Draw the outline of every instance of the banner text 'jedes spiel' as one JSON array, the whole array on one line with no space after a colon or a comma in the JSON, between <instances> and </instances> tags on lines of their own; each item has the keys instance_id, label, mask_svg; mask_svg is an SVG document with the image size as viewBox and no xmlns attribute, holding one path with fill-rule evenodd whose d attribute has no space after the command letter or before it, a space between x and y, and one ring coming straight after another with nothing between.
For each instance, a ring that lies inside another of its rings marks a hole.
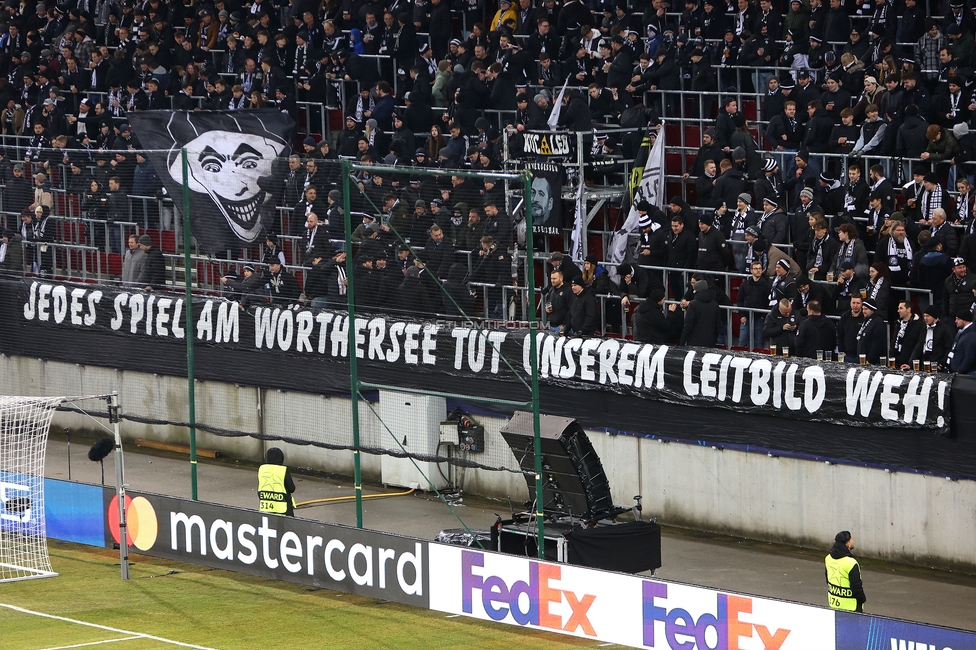
<instances>
[{"instance_id":1,"label":"banner text 'jedes spiel'","mask_svg":"<svg viewBox=\"0 0 976 650\"><path fill-rule=\"evenodd\" d=\"M539 370L543 383L567 387L605 390L674 403L690 403L780 417L862 426L948 428L950 379L944 375L895 371L884 368L696 348L658 346L615 339L567 338L537 331ZM454 390L469 390L479 394L520 388L530 372L529 329L479 330L465 323L411 321L379 315L357 317L353 324L343 312L264 306L247 312L231 301L195 298L193 308L197 349L219 350L221 366L253 363L254 353L295 363L327 377L333 365L347 363L350 327L354 327L355 351L363 372L382 372L386 383L407 387L449 380ZM120 344L120 338L137 345L161 365L155 372L166 372L166 356L174 357L172 368L182 368L180 343L184 338L184 299L178 296L37 281L1 283L0 308L17 322L21 341L54 329L60 337L72 332L84 351ZM84 363L78 351L44 350L48 357ZM336 386L347 384L338 370ZM295 390L308 389L303 383L296 383Z\"/></svg>"}]
</instances>

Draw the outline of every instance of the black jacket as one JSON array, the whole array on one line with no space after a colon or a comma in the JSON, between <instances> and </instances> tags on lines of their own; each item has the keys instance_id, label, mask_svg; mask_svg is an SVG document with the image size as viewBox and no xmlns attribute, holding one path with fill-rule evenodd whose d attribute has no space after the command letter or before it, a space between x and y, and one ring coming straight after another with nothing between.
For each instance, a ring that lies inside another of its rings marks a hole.
<instances>
[{"instance_id":1,"label":"black jacket","mask_svg":"<svg viewBox=\"0 0 976 650\"><path fill-rule=\"evenodd\" d=\"M944 315L954 316L960 309L970 307L973 302L973 290L976 289L976 275L971 272L960 280L956 277L954 273L949 275L944 282L944 287L942 299L943 303L942 307Z\"/></svg>"},{"instance_id":2,"label":"black jacket","mask_svg":"<svg viewBox=\"0 0 976 650\"><path fill-rule=\"evenodd\" d=\"M836 330L834 324L823 315L812 315L807 318L799 325L795 342L795 355L800 357L815 358L818 350L833 351L836 346Z\"/></svg>"},{"instance_id":3,"label":"black jacket","mask_svg":"<svg viewBox=\"0 0 976 650\"><path fill-rule=\"evenodd\" d=\"M266 273L265 278L271 290L271 298L273 303L286 306L293 304L301 295L302 289L297 280L290 272L282 268L278 274Z\"/></svg>"},{"instance_id":4,"label":"black jacket","mask_svg":"<svg viewBox=\"0 0 976 650\"><path fill-rule=\"evenodd\" d=\"M894 323L897 327L893 336L889 356L895 357L896 363L895 367L899 368L903 365L911 365L914 351L920 335L926 328L924 320L914 313L911 319L906 322L899 319Z\"/></svg>"},{"instance_id":5,"label":"black jacket","mask_svg":"<svg viewBox=\"0 0 976 650\"><path fill-rule=\"evenodd\" d=\"M739 288L736 303L739 307L759 309L764 309L768 308L769 296L771 289L771 281L764 273L757 282L751 277L744 280Z\"/></svg>"},{"instance_id":6,"label":"black jacket","mask_svg":"<svg viewBox=\"0 0 976 650\"><path fill-rule=\"evenodd\" d=\"M146 260L143 277L140 281L140 285L160 289L165 288L165 263L162 252L158 247L153 246L146 251Z\"/></svg>"},{"instance_id":7,"label":"black jacket","mask_svg":"<svg viewBox=\"0 0 976 650\"><path fill-rule=\"evenodd\" d=\"M944 365L954 342L955 334L955 328L942 321L937 321L934 327L933 336L933 343L931 351L925 351L928 325L923 324L918 334L918 339L912 351L911 358L920 360L921 362L930 361L935 364Z\"/></svg>"},{"instance_id":8,"label":"black jacket","mask_svg":"<svg viewBox=\"0 0 976 650\"><path fill-rule=\"evenodd\" d=\"M839 352L843 352L847 355L855 355L857 352L857 335L864 320L864 313L854 316L849 309L841 315L837 325L837 347Z\"/></svg>"},{"instance_id":9,"label":"black jacket","mask_svg":"<svg viewBox=\"0 0 976 650\"><path fill-rule=\"evenodd\" d=\"M586 287L579 294L574 296L570 309L572 327L574 335L583 336L591 336L595 334L598 327L598 312L595 294L591 288Z\"/></svg>"},{"instance_id":10,"label":"black jacket","mask_svg":"<svg viewBox=\"0 0 976 650\"><path fill-rule=\"evenodd\" d=\"M694 298L689 304L686 310L680 340L681 345L708 347L713 347L717 344L718 330L718 324L721 310L711 289L695 292Z\"/></svg>"},{"instance_id":11,"label":"black jacket","mask_svg":"<svg viewBox=\"0 0 976 650\"><path fill-rule=\"evenodd\" d=\"M571 322L571 306L575 296L572 292L570 285L565 282L558 288L551 287L547 295L546 302L550 304L552 308L552 312L548 314L548 322L550 327L560 327L567 326L563 329L568 329Z\"/></svg>"},{"instance_id":12,"label":"black jacket","mask_svg":"<svg viewBox=\"0 0 976 650\"><path fill-rule=\"evenodd\" d=\"M804 140L804 146L812 153L828 153L831 149L829 139L831 133L833 129L833 122L827 114L825 109L818 109L808 123Z\"/></svg>"},{"instance_id":13,"label":"black jacket","mask_svg":"<svg viewBox=\"0 0 976 650\"><path fill-rule=\"evenodd\" d=\"M641 303L635 312L634 323L634 339L640 342L661 345L668 344L673 337L677 323L676 312L665 311L655 302L648 300Z\"/></svg>"},{"instance_id":14,"label":"black jacket","mask_svg":"<svg viewBox=\"0 0 976 650\"><path fill-rule=\"evenodd\" d=\"M679 235L675 235L673 231L669 230L667 234L667 240L668 251L667 266L673 268L696 268L697 257L698 253L698 244L697 239L693 231L688 229L693 226L686 225Z\"/></svg>"},{"instance_id":15,"label":"black jacket","mask_svg":"<svg viewBox=\"0 0 976 650\"><path fill-rule=\"evenodd\" d=\"M879 312L875 312L870 318L865 320L856 336L857 344L857 355L865 354L868 363L875 364L879 363L880 357L886 354L886 326Z\"/></svg>"},{"instance_id":16,"label":"black jacket","mask_svg":"<svg viewBox=\"0 0 976 650\"><path fill-rule=\"evenodd\" d=\"M703 270L707 270L724 271L727 266L726 259L725 238L721 232L717 228L711 227L708 232L699 232L696 268Z\"/></svg>"},{"instance_id":17,"label":"black jacket","mask_svg":"<svg viewBox=\"0 0 976 650\"><path fill-rule=\"evenodd\" d=\"M773 307L765 319L763 330L764 337L770 340L770 345L776 345L781 349L788 346L791 350L795 349L795 342L797 333L797 329L785 329L784 326L788 325L795 326L797 322L796 314L791 311L790 316L783 316L778 305Z\"/></svg>"},{"instance_id":18,"label":"black jacket","mask_svg":"<svg viewBox=\"0 0 976 650\"><path fill-rule=\"evenodd\" d=\"M735 209L737 196L747 190L747 184L742 171L734 168L728 170L717 178L713 187L712 196L712 204L719 208L723 201L730 210ZM692 227L695 224L687 224Z\"/></svg>"}]
</instances>

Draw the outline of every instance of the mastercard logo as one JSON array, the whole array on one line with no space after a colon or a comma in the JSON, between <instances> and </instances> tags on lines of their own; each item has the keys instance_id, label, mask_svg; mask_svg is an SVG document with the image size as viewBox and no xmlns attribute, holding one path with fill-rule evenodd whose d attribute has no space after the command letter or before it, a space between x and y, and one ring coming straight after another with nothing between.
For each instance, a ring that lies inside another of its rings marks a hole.
<instances>
[{"instance_id":1,"label":"mastercard logo","mask_svg":"<svg viewBox=\"0 0 976 650\"><path fill-rule=\"evenodd\" d=\"M148 500L140 496L133 499L126 495L125 500L126 521L127 525L126 544L142 551L148 551L155 543L158 533L158 521L154 508ZM120 535L118 497L117 495L111 499L107 514L109 527L114 541L120 544Z\"/></svg>"}]
</instances>

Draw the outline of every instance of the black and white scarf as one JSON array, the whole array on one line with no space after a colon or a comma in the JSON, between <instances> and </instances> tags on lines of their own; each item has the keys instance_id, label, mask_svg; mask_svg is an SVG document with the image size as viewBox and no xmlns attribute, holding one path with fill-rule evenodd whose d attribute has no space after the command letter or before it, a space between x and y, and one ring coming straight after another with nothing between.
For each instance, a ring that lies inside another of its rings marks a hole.
<instances>
[{"instance_id":1,"label":"black and white scarf","mask_svg":"<svg viewBox=\"0 0 976 650\"><path fill-rule=\"evenodd\" d=\"M913 314L911 318L907 320L900 320L899 325L899 329L896 335L893 345L894 349L899 353L903 351L904 339L907 332L907 328L910 323L919 319L917 315Z\"/></svg>"},{"instance_id":2,"label":"black and white scarf","mask_svg":"<svg viewBox=\"0 0 976 650\"><path fill-rule=\"evenodd\" d=\"M876 300L885 282L884 277L878 277L875 281L869 282L867 294L873 303Z\"/></svg>"},{"instance_id":3,"label":"black and white scarf","mask_svg":"<svg viewBox=\"0 0 976 650\"><path fill-rule=\"evenodd\" d=\"M890 270L895 271L901 270L901 264L900 259L906 259L910 266L913 256L913 252L911 246L906 241L899 245L896 239L890 235L888 243L888 265Z\"/></svg>"},{"instance_id":4,"label":"black and white scarf","mask_svg":"<svg viewBox=\"0 0 976 650\"><path fill-rule=\"evenodd\" d=\"M930 220L935 209L942 207L942 189L940 185L936 185L932 191L927 190L923 190L921 198L922 219Z\"/></svg>"}]
</instances>

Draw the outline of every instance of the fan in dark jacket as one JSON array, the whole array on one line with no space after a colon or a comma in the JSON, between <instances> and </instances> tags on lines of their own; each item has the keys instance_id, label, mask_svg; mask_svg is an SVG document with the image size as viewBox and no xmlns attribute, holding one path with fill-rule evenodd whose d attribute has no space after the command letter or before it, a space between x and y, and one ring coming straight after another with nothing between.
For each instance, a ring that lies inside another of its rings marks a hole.
<instances>
[{"instance_id":1,"label":"fan in dark jacket","mask_svg":"<svg viewBox=\"0 0 976 650\"><path fill-rule=\"evenodd\" d=\"M139 245L146 254L146 261L143 269L143 273L138 281L138 286L144 286L148 290L165 288L165 262L161 250L157 247L153 245L151 238L147 235L141 235L138 240Z\"/></svg>"},{"instance_id":2,"label":"fan in dark jacket","mask_svg":"<svg viewBox=\"0 0 976 650\"><path fill-rule=\"evenodd\" d=\"M889 356L895 358L895 367L904 370L911 369L911 363L915 346L919 339L920 334L926 329L925 321L913 312L911 303L903 301L898 304L897 312L899 317L897 324L897 329L893 335Z\"/></svg>"},{"instance_id":3,"label":"fan in dark jacket","mask_svg":"<svg viewBox=\"0 0 976 650\"><path fill-rule=\"evenodd\" d=\"M467 267L461 263L453 263L449 269L446 280L443 286L446 295L443 299L443 310L445 314L465 318L471 318L475 308L474 299L467 285L466 281Z\"/></svg>"},{"instance_id":4,"label":"fan in dark jacket","mask_svg":"<svg viewBox=\"0 0 976 650\"><path fill-rule=\"evenodd\" d=\"M865 315L865 319L856 335L858 356L865 355L867 362L875 365L879 363L880 357L886 354L886 326L881 313L874 304L866 300L862 303L862 311Z\"/></svg>"},{"instance_id":5,"label":"fan in dark jacket","mask_svg":"<svg viewBox=\"0 0 976 650\"><path fill-rule=\"evenodd\" d=\"M598 314L595 294L592 289L586 287L581 275L572 279L571 286L572 290L575 295L570 308L572 329L573 334L577 336L596 336L598 325Z\"/></svg>"},{"instance_id":6,"label":"fan in dark jacket","mask_svg":"<svg viewBox=\"0 0 976 650\"><path fill-rule=\"evenodd\" d=\"M818 301L812 300L806 305L807 317L799 325L795 342L795 356L816 359L817 352L822 350L832 353L836 346L836 329L833 323L822 314L822 304Z\"/></svg>"},{"instance_id":7,"label":"fan in dark jacket","mask_svg":"<svg viewBox=\"0 0 976 650\"><path fill-rule=\"evenodd\" d=\"M768 309L769 296L771 291L771 281L763 271L762 262L754 261L750 268L751 276L743 281L739 288L736 303L738 307L751 310ZM764 338L762 333L763 327L761 321L762 313L753 311L747 312L739 311L740 325L739 345L743 347L749 347L749 340L750 322L754 328L753 341L753 348L759 348L763 347Z\"/></svg>"},{"instance_id":8,"label":"fan in dark jacket","mask_svg":"<svg viewBox=\"0 0 976 650\"><path fill-rule=\"evenodd\" d=\"M264 277L271 291L271 299L274 304L285 306L290 306L298 300L302 292L302 288L295 277L283 267L276 257L269 261L267 272Z\"/></svg>"},{"instance_id":9,"label":"fan in dark jacket","mask_svg":"<svg viewBox=\"0 0 976 650\"><path fill-rule=\"evenodd\" d=\"M933 367L945 365L948 354L952 347L956 333L954 327L939 319L938 310L934 305L930 305L924 312L922 318L924 326L919 333L919 336L911 355L911 360L918 360L922 363L927 361L932 363Z\"/></svg>"},{"instance_id":10,"label":"fan in dark jacket","mask_svg":"<svg viewBox=\"0 0 976 650\"><path fill-rule=\"evenodd\" d=\"M718 325L721 310L712 290L706 280L698 280L693 282L694 298L689 303L686 309L680 340L681 345L708 347L714 347L718 339Z\"/></svg>"},{"instance_id":11,"label":"fan in dark jacket","mask_svg":"<svg viewBox=\"0 0 976 650\"><path fill-rule=\"evenodd\" d=\"M571 330L571 307L575 297L569 284L565 282L563 272L557 269L550 272L550 280L551 286L547 294L545 308L550 332L564 334Z\"/></svg>"},{"instance_id":12,"label":"fan in dark jacket","mask_svg":"<svg viewBox=\"0 0 976 650\"><path fill-rule=\"evenodd\" d=\"M703 215L699 219L698 251L697 253L696 268L702 270L723 271L727 268L725 238L720 230L712 226L712 215Z\"/></svg>"},{"instance_id":13,"label":"fan in dark jacket","mask_svg":"<svg viewBox=\"0 0 976 650\"><path fill-rule=\"evenodd\" d=\"M433 313L431 298L427 288L420 278L421 272L420 267L412 266L407 269L406 275L398 290L398 303L401 314L429 314Z\"/></svg>"},{"instance_id":14,"label":"fan in dark jacket","mask_svg":"<svg viewBox=\"0 0 976 650\"><path fill-rule=\"evenodd\" d=\"M0 272L11 275L20 276L24 275L24 249L21 238L15 231L7 229L3 231L0 241Z\"/></svg>"},{"instance_id":15,"label":"fan in dark jacket","mask_svg":"<svg viewBox=\"0 0 976 650\"><path fill-rule=\"evenodd\" d=\"M793 312L792 303L788 298L782 298L771 310L765 319L763 331L765 338L769 339L771 346L775 345L781 350L785 348L794 349L798 325L796 316Z\"/></svg>"},{"instance_id":16,"label":"fan in dark jacket","mask_svg":"<svg viewBox=\"0 0 976 650\"><path fill-rule=\"evenodd\" d=\"M711 204L718 208L724 202L730 209L736 205L736 200L739 195L747 191L747 182L741 169L734 167L730 159L724 159L719 163L720 172L714 183L711 199Z\"/></svg>"},{"instance_id":17,"label":"fan in dark jacket","mask_svg":"<svg viewBox=\"0 0 976 650\"><path fill-rule=\"evenodd\" d=\"M650 297L639 305L634 316L634 339L640 342L661 345L668 344L675 334L679 324L680 317L677 313L677 304L664 308L665 294L663 289L657 288L650 291Z\"/></svg>"},{"instance_id":18,"label":"fan in dark jacket","mask_svg":"<svg viewBox=\"0 0 976 650\"><path fill-rule=\"evenodd\" d=\"M813 153L826 153L831 151L831 146L829 140L833 127L833 122L820 100L814 100L806 107L809 119L804 140L804 148Z\"/></svg>"}]
</instances>

